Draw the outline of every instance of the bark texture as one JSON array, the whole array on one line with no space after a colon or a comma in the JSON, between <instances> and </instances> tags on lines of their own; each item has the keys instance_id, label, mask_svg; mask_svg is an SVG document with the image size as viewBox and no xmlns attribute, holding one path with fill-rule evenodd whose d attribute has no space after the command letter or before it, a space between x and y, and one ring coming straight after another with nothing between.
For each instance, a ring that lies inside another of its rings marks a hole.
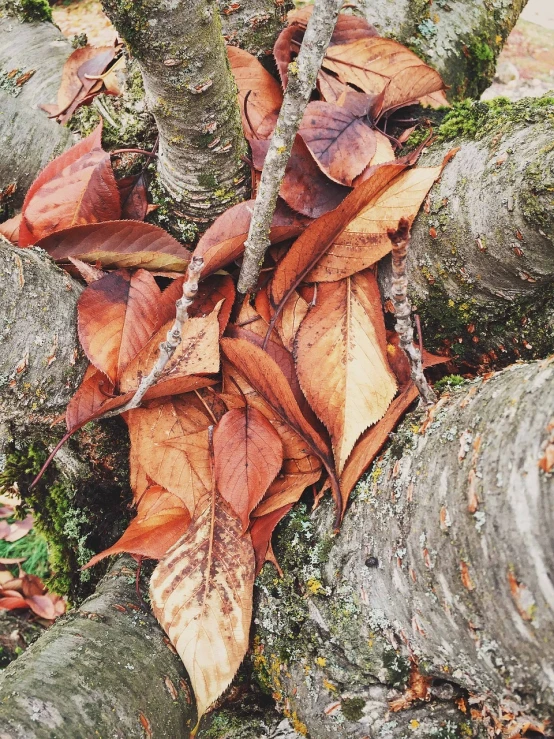
<instances>
[{"instance_id":1,"label":"bark texture","mask_svg":"<svg viewBox=\"0 0 554 739\"><path fill-rule=\"evenodd\" d=\"M181 661L165 642L163 633L153 617L141 608L134 589L135 562L124 556L116 562L93 595L76 610L60 620L19 658L0 674L0 738L5 739L49 739L54 736L60 739L94 736L143 739L144 735L170 739L187 736L196 719L191 690Z\"/></svg>"},{"instance_id":2,"label":"bark texture","mask_svg":"<svg viewBox=\"0 0 554 739\"><path fill-rule=\"evenodd\" d=\"M474 706L501 717L501 705L545 719L554 717L554 546L552 541L554 477L538 469L554 418L554 363L547 361L510 367L487 381L475 380L441 401L425 431L417 430L424 418L412 415L395 433L384 456L375 463L368 477L359 483L339 536L331 540L332 510L326 505L311 516L297 514L284 524L276 551L286 572L281 582L268 564L262 576L257 616L257 663L260 674L314 737L424 737L485 736L482 722L459 710L459 698L480 695ZM413 660L431 680L428 700L409 703L404 711L391 712L389 701L402 697Z\"/></svg>"},{"instance_id":3,"label":"bark texture","mask_svg":"<svg viewBox=\"0 0 554 739\"><path fill-rule=\"evenodd\" d=\"M448 343L455 354L470 361L498 366L518 358L542 357L554 350L554 205L551 195L554 179L553 123L554 99L545 98L537 101L486 105L478 103L455 110L437 131L448 140L433 146L420 160L421 165L437 164L451 148L461 147L431 191L426 207L418 214L413 230L409 261L412 296L421 313L426 345L434 350Z\"/></svg>"},{"instance_id":4,"label":"bark texture","mask_svg":"<svg viewBox=\"0 0 554 739\"><path fill-rule=\"evenodd\" d=\"M138 61L143 75L147 105L155 117L159 133L158 170L160 181L182 215L200 222L208 222L246 195L247 184L242 156L246 153L234 83L228 65L216 0L190 0L130 3L123 0L104 0L104 9Z\"/></svg>"},{"instance_id":5,"label":"bark texture","mask_svg":"<svg viewBox=\"0 0 554 739\"><path fill-rule=\"evenodd\" d=\"M294 3L289 0L241 0L237 2L233 0L219 0L223 34L227 43L244 49L263 60L271 55L274 43L285 24L287 12L294 7Z\"/></svg>"},{"instance_id":6,"label":"bark texture","mask_svg":"<svg viewBox=\"0 0 554 739\"><path fill-rule=\"evenodd\" d=\"M494 75L497 58L511 30L528 0L448 0L448 2L420 0L355 0L355 6L383 35L392 36L411 48L439 72L450 89L448 94L450 99L459 100L469 97L477 98L490 84Z\"/></svg>"},{"instance_id":7,"label":"bark texture","mask_svg":"<svg viewBox=\"0 0 554 739\"><path fill-rule=\"evenodd\" d=\"M20 207L28 188L40 170L53 158L73 143L72 133L47 117L46 113L38 109L39 104L55 101L60 82L63 65L73 49L56 27L49 23L26 23L9 16L3 17L0 7L0 107L2 111L0 118L0 139L2 143L2 154L0 158L0 193L14 183L17 188L12 201L15 207ZM18 85L17 80L33 70L32 76L25 83ZM10 73L15 70L16 74L10 77Z\"/></svg>"}]
</instances>

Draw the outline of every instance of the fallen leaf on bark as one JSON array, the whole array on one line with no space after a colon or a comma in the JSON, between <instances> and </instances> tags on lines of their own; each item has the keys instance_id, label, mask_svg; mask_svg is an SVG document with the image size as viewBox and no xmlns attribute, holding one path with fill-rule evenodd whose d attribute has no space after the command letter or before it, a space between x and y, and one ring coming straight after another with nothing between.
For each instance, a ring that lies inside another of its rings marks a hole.
<instances>
[{"instance_id":1,"label":"fallen leaf on bark","mask_svg":"<svg viewBox=\"0 0 554 739\"><path fill-rule=\"evenodd\" d=\"M180 498L158 485L150 485L140 498L138 503L136 517L132 520L124 533L116 543L107 549L91 558L82 569L87 569L108 556L124 552L153 559L162 559L185 533L191 521L190 513Z\"/></svg>"},{"instance_id":2,"label":"fallen leaf on bark","mask_svg":"<svg viewBox=\"0 0 554 739\"><path fill-rule=\"evenodd\" d=\"M315 267L308 274L306 279L311 282L322 282L335 281L370 267L391 251L391 242L387 235L387 229L395 227L401 217L406 217L412 223L425 197L442 170L442 166L426 168L420 167L403 172L377 192L337 237Z\"/></svg>"},{"instance_id":3,"label":"fallen leaf on bark","mask_svg":"<svg viewBox=\"0 0 554 739\"><path fill-rule=\"evenodd\" d=\"M157 326L160 291L152 275L143 269L133 274L122 270L109 274L88 286L81 295L78 302L78 326L80 342L89 360L109 378L115 386L123 371L147 344Z\"/></svg>"},{"instance_id":4,"label":"fallen leaf on bark","mask_svg":"<svg viewBox=\"0 0 554 739\"><path fill-rule=\"evenodd\" d=\"M71 256L92 264L100 263L105 269L139 267L153 271L170 271L185 272L190 259L190 252L166 232L157 226L137 221L109 221L100 223L73 227L58 231L39 241L37 245L49 253L57 262L65 263Z\"/></svg>"},{"instance_id":5,"label":"fallen leaf on bark","mask_svg":"<svg viewBox=\"0 0 554 739\"><path fill-rule=\"evenodd\" d=\"M374 133L364 121L346 109L331 102L309 102L298 132L322 170L330 179L342 185L351 186L354 180L371 161L376 151L376 141Z\"/></svg>"},{"instance_id":6,"label":"fallen leaf on bark","mask_svg":"<svg viewBox=\"0 0 554 739\"><path fill-rule=\"evenodd\" d=\"M254 56L243 50L229 45L227 51L233 75L237 84L239 104L241 112L244 132L247 137L256 136L259 126L268 115L278 112L281 106L283 97L279 84Z\"/></svg>"},{"instance_id":7,"label":"fallen leaf on bark","mask_svg":"<svg viewBox=\"0 0 554 739\"><path fill-rule=\"evenodd\" d=\"M283 449L280 437L271 424L258 409L247 407L234 409L226 413L215 428L213 440L215 463L215 478L218 491L229 504L242 522L244 532L248 527L250 514L260 501L280 469L283 461Z\"/></svg>"},{"instance_id":8,"label":"fallen leaf on bark","mask_svg":"<svg viewBox=\"0 0 554 739\"><path fill-rule=\"evenodd\" d=\"M223 213L201 237L194 252L194 256L202 256L204 260L203 276L205 277L238 258L242 255L249 228L255 200L249 200L233 206ZM269 235L272 243L277 243L293 238L301 233L308 223L307 219L291 211L281 199L277 205Z\"/></svg>"},{"instance_id":9,"label":"fallen leaf on bark","mask_svg":"<svg viewBox=\"0 0 554 739\"><path fill-rule=\"evenodd\" d=\"M183 538L156 567L151 579L151 594L153 611L182 659L190 678L196 698L199 721L209 707L229 685L245 655L248 646L252 607L252 595L255 567L254 553L250 536L242 534L241 522L229 509L224 501L214 492L205 498L198 510L196 518Z\"/></svg>"},{"instance_id":10,"label":"fallen leaf on bark","mask_svg":"<svg viewBox=\"0 0 554 739\"><path fill-rule=\"evenodd\" d=\"M311 406L328 429L331 435L337 469L339 476L357 439L366 428L382 418L395 395L397 384L386 358L386 337L378 285L373 273L363 273L336 283L319 285L318 300L300 327L296 340L297 371L301 386Z\"/></svg>"}]
</instances>

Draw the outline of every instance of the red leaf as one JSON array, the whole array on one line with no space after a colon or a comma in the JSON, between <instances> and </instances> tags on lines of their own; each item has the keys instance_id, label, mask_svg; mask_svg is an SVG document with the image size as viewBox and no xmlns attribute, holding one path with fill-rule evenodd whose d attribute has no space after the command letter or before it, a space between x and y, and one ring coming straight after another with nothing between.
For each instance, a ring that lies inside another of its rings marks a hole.
<instances>
[{"instance_id":1,"label":"red leaf","mask_svg":"<svg viewBox=\"0 0 554 739\"><path fill-rule=\"evenodd\" d=\"M148 210L148 205L146 183L144 173L127 177L117 181L117 185L120 193L121 203L121 218L140 221L143 221L147 214Z\"/></svg>"},{"instance_id":2,"label":"red leaf","mask_svg":"<svg viewBox=\"0 0 554 739\"><path fill-rule=\"evenodd\" d=\"M189 317L196 317L208 315L220 301L224 301L218 315L221 336L225 330L232 310L235 297L234 280L228 275L217 275L210 276L200 284L193 303L189 308ZM182 286L186 277L175 279L163 292L159 306L160 320L160 326L175 318L176 312L176 300L182 296Z\"/></svg>"},{"instance_id":3,"label":"red leaf","mask_svg":"<svg viewBox=\"0 0 554 739\"><path fill-rule=\"evenodd\" d=\"M190 253L175 239L159 227L137 221L110 221L106 222L68 228L55 233L41 240L38 245L46 251L57 261L63 263L71 257L75 257L90 263L100 262L104 268L123 267L140 267L152 270L184 271L190 259Z\"/></svg>"},{"instance_id":4,"label":"red leaf","mask_svg":"<svg viewBox=\"0 0 554 739\"><path fill-rule=\"evenodd\" d=\"M195 256L202 256L204 260L203 277L212 273L241 256L244 250L244 244L247 237L255 200L250 200L238 204L230 208L222 214L202 236L194 252ZM270 232L270 239L272 243L278 243L294 237L301 233L308 221L292 211L280 200L277 205Z\"/></svg>"},{"instance_id":5,"label":"red leaf","mask_svg":"<svg viewBox=\"0 0 554 739\"><path fill-rule=\"evenodd\" d=\"M155 332L158 324L158 303L160 299L160 291L152 275L144 270L139 270L131 275L126 269L109 274L88 286L80 296L78 304L78 327L80 341L89 360L115 384L128 364L133 360Z\"/></svg>"},{"instance_id":6,"label":"red leaf","mask_svg":"<svg viewBox=\"0 0 554 739\"><path fill-rule=\"evenodd\" d=\"M279 35L274 45L273 52L283 89L286 89L288 82L288 66L292 59L292 56L298 52L304 33L304 29L295 24L284 28ZM293 48L291 46L291 41L296 41L298 45Z\"/></svg>"},{"instance_id":7,"label":"red leaf","mask_svg":"<svg viewBox=\"0 0 554 739\"><path fill-rule=\"evenodd\" d=\"M52 620L56 618L57 614L54 602L52 600L48 595L40 595L36 594L26 598L28 604L32 611L40 617L48 620Z\"/></svg>"},{"instance_id":8,"label":"red leaf","mask_svg":"<svg viewBox=\"0 0 554 739\"><path fill-rule=\"evenodd\" d=\"M18 246L19 233L22 217L21 213L7 220L0 224L0 234L13 244Z\"/></svg>"},{"instance_id":9,"label":"red leaf","mask_svg":"<svg viewBox=\"0 0 554 739\"><path fill-rule=\"evenodd\" d=\"M226 413L215 428L213 440L215 461L215 476L218 490L239 517L245 531L248 526L250 513L258 504L280 469L283 461L283 450L281 440L271 424L259 410L247 407L234 409Z\"/></svg>"},{"instance_id":10,"label":"red leaf","mask_svg":"<svg viewBox=\"0 0 554 739\"><path fill-rule=\"evenodd\" d=\"M25 198L22 208L22 215L24 216L27 207L38 190L44 185L60 174L65 168L79 159L83 156L95 150L101 150L101 145L102 123L100 123L89 136L82 140L48 164L37 177L29 189ZM33 243L33 235L28 229L23 218L21 225L19 236L19 246L27 246Z\"/></svg>"},{"instance_id":11,"label":"red leaf","mask_svg":"<svg viewBox=\"0 0 554 739\"><path fill-rule=\"evenodd\" d=\"M268 514L255 519L251 526L250 533L254 549L256 564L256 575L258 575L262 568L266 559L272 535L275 528L280 521L292 508L292 504L289 504Z\"/></svg>"},{"instance_id":12,"label":"red leaf","mask_svg":"<svg viewBox=\"0 0 554 739\"><path fill-rule=\"evenodd\" d=\"M2 593L3 592L0 588L0 609L9 610L13 610L22 608L25 609L29 608L28 602L22 597L18 595L3 596Z\"/></svg>"},{"instance_id":13,"label":"red leaf","mask_svg":"<svg viewBox=\"0 0 554 739\"><path fill-rule=\"evenodd\" d=\"M119 194L112 168L109 154L98 149L85 154L75 161L69 164L57 175L38 188L23 210L23 219L26 229L25 239L20 233L20 246L27 246L33 244L55 231L74 226L118 219L121 212Z\"/></svg>"}]
</instances>

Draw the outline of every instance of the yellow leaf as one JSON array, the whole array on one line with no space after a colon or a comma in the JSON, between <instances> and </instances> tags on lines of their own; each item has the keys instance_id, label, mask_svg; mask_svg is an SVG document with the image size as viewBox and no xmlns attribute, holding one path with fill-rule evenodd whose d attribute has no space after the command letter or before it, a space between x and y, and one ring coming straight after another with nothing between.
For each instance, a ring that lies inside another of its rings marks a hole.
<instances>
[{"instance_id":1,"label":"yellow leaf","mask_svg":"<svg viewBox=\"0 0 554 739\"><path fill-rule=\"evenodd\" d=\"M365 429L383 416L396 392L396 380L387 363L385 330L378 286L375 276L371 272L358 274L335 283L324 283L319 286L317 303L302 323L297 336L297 371L301 386L311 406L330 431L337 470L340 474L356 441Z\"/></svg>"},{"instance_id":2,"label":"yellow leaf","mask_svg":"<svg viewBox=\"0 0 554 739\"><path fill-rule=\"evenodd\" d=\"M406 217L412 223L429 190L442 171L442 166L428 168L420 167L405 171L395 178L392 183L373 198L368 204L337 238L330 248L306 278L307 282L324 282L335 281L367 268L374 264L391 251L391 243L387 235L387 228L396 228L400 217Z\"/></svg>"},{"instance_id":3,"label":"yellow leaf","mask_svg":"<svg viewBox=\"0 0 554 739\"><path fill-rule=\"evenodd\" d=\"M217 494L213 492L203 499L198 515L184 536L157 566L151 579L151 596L154 613L178 652L189 674L196 698L199 720L209 707L230 684L247 650L252 610L252 595L255 565L253 548L249 535L242 536L242 524Z\"/></svg>"}]
</instances>

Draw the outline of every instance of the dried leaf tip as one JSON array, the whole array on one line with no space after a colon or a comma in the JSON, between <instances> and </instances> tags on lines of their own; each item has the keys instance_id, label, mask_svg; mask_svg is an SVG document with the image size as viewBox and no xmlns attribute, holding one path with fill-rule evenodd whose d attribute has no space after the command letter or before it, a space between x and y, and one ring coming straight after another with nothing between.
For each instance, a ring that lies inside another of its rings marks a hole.
<instances>
[{"instance_id":1,"label":"dried leaf tip","mask_svg":"<svg viewBox=\"0 0 554 739\"><path fill-rule=\"evenodd\" d=\"M406 261L407 252L410 241L410 224L408 218L402 217L399 221L397 229L388 228L387 233L392 245L392 299L397 320L395 327L399 337L401 346L409 361L411 369L411 376L419 392L422 401L425 406L432 406L436 401L436 396L424 375L421 352L413 343L413 328L411 318L411 305L407 296L408 288L408 279Z\"/></svg>"}]
</instances>

